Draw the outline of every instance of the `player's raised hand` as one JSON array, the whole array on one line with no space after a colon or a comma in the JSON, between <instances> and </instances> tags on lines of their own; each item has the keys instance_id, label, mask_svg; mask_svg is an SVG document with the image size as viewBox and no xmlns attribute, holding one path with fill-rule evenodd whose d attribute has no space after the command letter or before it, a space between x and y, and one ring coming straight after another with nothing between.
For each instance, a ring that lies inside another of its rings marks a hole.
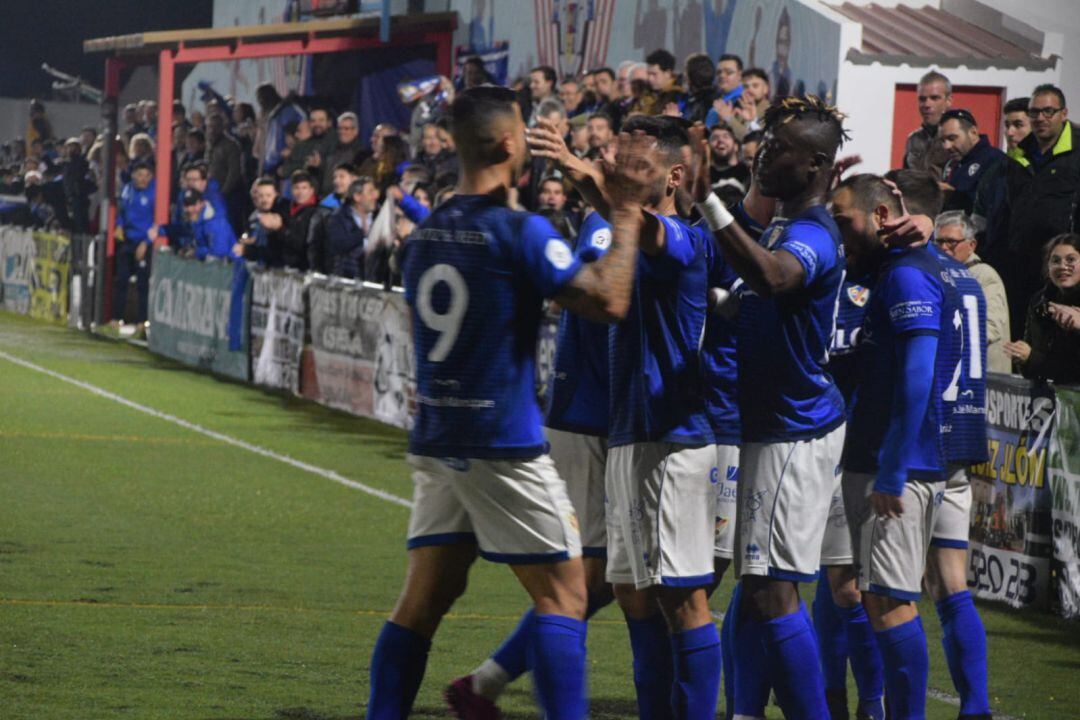
<instances>
[{"instance_id":1,"label":"player's raised hand","mask_svg":"<svg viewBox=\"0 0 1080 720\"><path fill-rule=\"evenodd\" d=\"M637 208L646 205L663 176L663 171L657 159L656 139L636 130L633 134L619 133L615 166L605 174L605 183L613 208Z\"/></svg>"},{"instance_id":2,"label":"player's raised hand","mask_svg":"<svg viewBox=\"0 0 1080 720\"><path fill-rule=\"evenodd\" d=\"M733 103L726 101L721 98L714 100L713 107L722 121L729 122L735 113L735 107Z\"/></svg>"},{"instance_id":3,"label":"player's raised hand","mask_svg":"<svg viewBox=\"0 0 1080 720\"><path fill-rule=\"evenodd\" d=\"M705 201L711 191L710 163L711 157L711 149L708 143L706 126L698 121L688 131L692 155L690 171L691 193L695 203L701 203Z\"/></svg>"},{"instance_id":4,"label":"player's raised hand","mask_svg":"<svg viewBox=\"0 0 1080 720\"><path fill-rule=\"evenodd\" d=\"M904 512L903 508L902 497L898 496L876 491L872 491L870 498L870 502L874 512L877 516L889 518L899 518Z\"/></svg>"},{"instance_id":5,"label":"player's raised hand","mask_svg":"<svg viewBox=\"0 0 1080 720\"><path fill-rule=\"evenodd\" d=\"M934 220L924 215L911 215L906 207L902 193L897 185L890 180L884 179L885 184L889 186L899 202L901 210L901 215L885 222L878 233L885 245L891 247L920 247L927 244L933 234L934 226Z\"/></svg>"},{"instance_id":6,"label":"player's raised hand","mask_svg":"<svg viewBox=\"0 0 1080 720\"><path fill-rule=\"evenodd\" d=\"M563 165L571 153L557 127L555 123L545 118L539 118L536 126L526 131L527 144L533 156L550 159L558 165Z\"/></svg>"}]
</instances>

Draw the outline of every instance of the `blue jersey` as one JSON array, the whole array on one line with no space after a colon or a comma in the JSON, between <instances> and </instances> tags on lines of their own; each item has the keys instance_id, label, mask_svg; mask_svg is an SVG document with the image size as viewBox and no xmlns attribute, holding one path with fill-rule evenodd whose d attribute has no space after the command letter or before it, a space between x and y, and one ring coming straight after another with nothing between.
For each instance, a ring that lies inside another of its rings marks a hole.
<instances>
[{"instance_id":1,"label":"blue jersey","mask_svg":"<svg viewBox=\"0 0 1080 720\"><path fill-rule=\"evenodd\" d=\"M984 294L978 282L964 265L944 253L932 243L934 252L947 278L946 284L955 290L957 297L945 324L948 333L950 352L945 356L939 351L939 371L948 383L942 394L943 412L941 431L945 441L947 459L951 462L965 464L977 464L988 460L986 401L986 347L987 307Z\"/></svg>"},{"instance_id":2,"label":"blue jersey","mask_svg":"<svg viewBox=\"0 0 1080 720\"><path fill-rule=\"evenodd\" d=\"M714 436L706 415L700 360L700 349L704 329L707 294L707 265L703 238L678 219L659 217L664 226L665 242L662 251L653 257L639 251L635 282L627 317L609 329L610 407L609 448L632 443L659 441L694 446L714 443Z\"/></svg>"},{"instance_id":3,"label":"blue jersey","mask_svg":"<svg viewBox=\"0 0 1080 720\"><path fill-rule=\"evenodd\" d=\"M942 394L948 381L942 379L941 368L954 353L948 330L957 295L945 280L946 275L934 252L927 248L892 250L875 282L867 311L860 351L864 372L858 391L846 445L845 469L866 473L876 473L879 468L879 457L889 425L900 410L894 403L896 387L904 387L908 379L900 376L901 369L897 359L897 346L901 337L922 334L936 335L938 339L933 385L916 441L908 446L909 454L899 460L909 479L934 480L943 479L945 470L944 441L939 430L943 416Z\"/></svg>"},{"instance_id":4,"label":"blue jersey","mask_svg":"<svg viewBox=\"0 0 1080 720\"><path fill-rule=\"evenodd\" d=\"M838 228L825 206L810 207L796 218L775 220L765 231L760 241L771 250L785 250L795 257L804 268L805 276L802 289L765 299L747 288L742 297L738 327L739 401L743 440L747 442L787 442L822 437L845 421L844 401L826 367L833 334L838 298L845 273L843 249Z\"/></svg>"},{"instance_id":5,"label":"blue jersey","mask_svg":"<svg viewBox=\"0 0 1080 720\"><path fill-rule=\"evenodd\" d=\"M512 211L488 196L457 195L442 205L412 234L403 249L403 275L406 297L411 309L416 368L418 414L409 440L410 453L439 457L528 458L542 454L545 443L535 385L535 355L543 298L554 295L580 270L580 262L549 222L535 215Z\"/></svg>"},{"instance_id":6,"label":"blue jersey","mask_svg":"<svg viewBox=\"0 0 1080 720\"><path fill-rule=\"evenodd\" d=\"M741 442L741 428L738 404L738 372L736 344L738 303L743 282L724 259L713 238L713 233L702 220L691 228L702 235L708 264L708 286L710 293L715 287L727 291L731 296L720 311L713 309L707 313L701 357L707 414L718 444L737 445ZM736 220L750 235L759 236L763 228L743 213L736 212Z\"/></svg>"},{"instance_id":7,"label":"blue jersey","mask_svg":"<svg viewBox=\"0 0 1080 720\"><path fill-rule=\"evenodd\" d=\"M608 355L608 326L587 320L563 310L559 325L555 366L551 384L551 401L545 425L551 428L582 434L606 437L608 433L608 388L609 378ZM611 225L598 213L593 211L582 223L575 247L575 254L582 263L592 262L602 257L610 246L612 235Z\"/></svg>"},{"instance_id":8,"label":"blue jersey","mask_svg":"<svg viewBox=\"0 0 1080 720\"><path fill-rule=\"evenodd\" d=\"M835 334L830 352L829 370L844 398L846 407L849 414L853 406L854 394L859 380L860 368L860 356L857 351L870 294L869 287L845 280L839 299Z\"/></svg>"}]
</instances>

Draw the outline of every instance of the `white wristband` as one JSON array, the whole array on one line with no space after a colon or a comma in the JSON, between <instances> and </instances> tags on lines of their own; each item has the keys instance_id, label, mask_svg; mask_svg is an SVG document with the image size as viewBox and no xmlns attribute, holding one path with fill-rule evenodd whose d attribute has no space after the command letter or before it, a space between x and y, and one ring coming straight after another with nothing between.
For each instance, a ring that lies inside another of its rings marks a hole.
<instances>
[{"instance_id":1,"label":"white wristband","mask_svg":"<svg viewBox=\"0 0 1080 720\"><path fill-rule=\"evenodd\" d=\"M734 222L734 217L727 209L715 193L711 192L703 203L696 203L696 207L706 221L712 231L717 231L721 230Z\"/></svg>"}]
</instances>

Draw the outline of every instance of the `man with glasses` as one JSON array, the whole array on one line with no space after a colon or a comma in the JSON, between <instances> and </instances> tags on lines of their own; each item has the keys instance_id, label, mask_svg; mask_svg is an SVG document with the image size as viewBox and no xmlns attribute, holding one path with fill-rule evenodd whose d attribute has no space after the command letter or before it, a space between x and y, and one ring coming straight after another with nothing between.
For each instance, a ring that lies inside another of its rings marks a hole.
<instances>
[{"instance_id":1,"label":"man with glasses","mask_svg":"<svg viewBox=\"0 0 1080 720\"><path fill-rule=\"evenodd\" d=\"M1005 192L1006 212L1006 235L987 259L1002 274L1010 304L1010 323L1013 337L1022 337L1029 300L1044 284L1041 249L1049 238L1078 228L1080 189L1080 135L1068 119L1068 110L1063 92L1056 86L1047 84L1036 87L1027 108L1033 131L1008 153L1011 159L1006 172Z\"/></svg>"},{"instance_id":2,"label":"man with glasses","mask_svg":"<svg viewBox=\"0 0 1080 720\"><path fill-rule=\"evenodd\" d=\"M337 117L336 139L323 165L324 176L321 185L322 191L328 193L332 187L335 194L340 194L337 185L332 183L334 172L343 164L353 164L362 149L362 144L359 137L359 123L357 115L352 112L345 112Z\"/></svg>"},{"instance_id":3,"label":"man with glasses","mask_svg":"<svg viewBox=\"0 0 1080 720\"><path fill-rule=\"evenodd\" d=\"M977 189L983 176L1007 160L1005 153L990 144L988 137L980 132L973 114L966 109L951 109L942 115L938 135L949 158L944 170L943 179L952 189L945 203L944 210L960 210L970 214L973 208Z\"/></svg>"}]
</instances>

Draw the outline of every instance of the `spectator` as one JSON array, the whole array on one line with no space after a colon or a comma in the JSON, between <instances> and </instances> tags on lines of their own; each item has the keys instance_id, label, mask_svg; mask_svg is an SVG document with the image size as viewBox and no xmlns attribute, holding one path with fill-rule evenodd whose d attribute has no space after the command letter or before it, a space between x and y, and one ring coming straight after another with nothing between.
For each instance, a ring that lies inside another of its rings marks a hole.
<instances>
[{"instance_id":1,"label":"spectator","mask_svg":"<svg viewBox=\"0 0 1080 720\"><path fill-rule=\"evenodd\" d=\"M493 80L487 71L481 58L477 56L473 56L466 59L463 65L462 72L462 89L467 89L488 83L492 83Z\"/></svg>"},{"instance_id":2,"label":"spectator","mask_svg":"<svg viewBox=\"0 0 1080 720\"><path fill-rule=\"evenodd\" d=\"M534 126L538 117L538 113L541 106L545 101L553 98L555 94L556 76L555 70L549 66L538 66L531 71L529 77L529 92L530 104L522 116L527 118L529 127Z\"/></svg>"},{"instance_id":3,"label":"spectator","mask_svg":"<svg viewBox=\"0 0 1080 720\"><path fill-rule=\"evenodd\" d=\"M588 139L587 115L578 115L568 121L569 133L569 146L572 152L579 158L587 156L586 155L590 150Z\"/></svg>"},{"instance_id":4,"label":"spectator","mask_svg":"<svg viewBox=\"0 0 1080 720\"><path fill-rule=\"evenodd\" d=\"M370 144L371 154L361 164L358 170L359 174L363 176L373 177L383 154L385 138L398 135L398 130L393 125L386 123L379 123L373 130L370 140Z\"/></svg>"},{"instance_id":5,"label":"spectator","mask_svg":"<svg viewBox=\"0 0 1080 720\"><path fill-rule=\"evenodd\" d=\"M588 143L591 151L597 154L610 144L615 139L614 124L610 116L603 113L595 113L589 117L587 122L588 136Z\"/></svg>"},{"instance_id":6,"label":"spectator","mask_svg":"<svg viewBox=\"0 0 1080 720\"><path fill-rule=\"evenodd\" d=\"M1024 377L1050 380L1059 383L1080 383L1080 280L1080 234L1066 233L1055 237L1045 245L1043 266L1047 279L1043 289L1033 296L1028 306L1023 340L1005 343L1005 352L1014 359Z\"/></svg>"},{"instance_id":7,"label":"spectator","mask_svg":"<svg viewBox=\"0 0 1080 720\"><path fill-rule=\"evenodd\" d=\"M601 106L605 106L615 100L617 100L617 87L616 76L613 70L608 67L603 67L592 71L591 75L593 78L593 89L596 94L598 102Z\"/></svg>"},{"instance_id":8,"label":"spectator","mask_svg":"<svg viewBox=\"0 0 1080 720\"><path fill-rule=\"evenodd\" d=\"M562 212L565 206L567 199L565 188L561 179L549 176L541 180L537 200L537 205L538 211L543 210L552 210Z\"/></svg>"},{"instance_id":9,"label":"spectator","mask_svg":"<svg viewBox=\"0 0 1080 720\"><path fill-rule=\"evenodd\" d=\"M149 100L143 104L142 112L143 124L145 131L152 139L157 140L158 110L158 106L155 101Z\"/></svg>"},{"instance_id":10,"label":"spectator","mask_svg":"<svg viewBox=\"0 0 1080 720\"><path fill-rule=\"evenodd\" d=\"M337 120L336 137L323 163L323 170L324 174L321 184L322 192L330 190L332 177L338 168L343 164L353 165L362 150L362 143L359 137L359 121L357 115L351 111L340 114ZM333 192L343 196L347 188L338 189L335 184Z\"/></svg>"},{"instance_id":11,"label":"spectator","mask_svg":"<svg viewBox=\"0 0 1080 720\"><path fill-rule=\"evenodd\" d=\"M684 118L691 122L705 122L717 96L717 89L715 85L715 69L713 63L707 55L700 53L696 53L689 56L685 63L685 71L688 88L688 96L683 114Z\"/></svg>"},{"instance_id":12,"label":"spectator","mask_svg":"<svg viewBox=\"0 0 1080 720\"><path fill-rule=\"evenodd\" d=\"M930 71L920 79L918 87L918 105L923 124L907 137L903 168L930 171L937 177L941 177L949 157L940 142L938 133L939 125L943 114L952 106L952 84L946 76L936 71Z\"/></svg>"},{"instance_id":13,"label":"spectator","mask_svg":"<svg viewBox=\"0 0 1080 720\"><path fill-rule=\"evenodd\" d=\"M347 163L340 163L334 168L331 179L332 192L326 195L320 203L321 206L334 210L341 206L346 200L348 189L358 177L355 165Z\"/></svg>"},{"instance_id":14,"label":"spectator","mask_svg":"<svg viewBox=\"0 0 1080 720\"><path fill-rule=\"evenodd\" d=\"M56 210L47 200L41 184L40 174L33 170L38 176L34 182L26 184L24 192L27 202L28 213L20 220L14 223L38 229L52 229L56 222Z\"/></svg>"},{"instance_id":15,"label":"spectator","mask_svg":"<svg viewBox=\"0 0 1080 720\"><path fill-rule=\"evenodd\" d=\"M433 178L448 173L457 174L458 170L457 154L445 148L442 141L439 126L434 123L427 123L422 129L420 151L415 158L415 163L425 168Z\"/></svg>"},{"instance_id":16,"label":"spectator","mask_svg":"<svg viewBox=\"0 0 1080 720\"><path fill-rule=\"evenodd\" d=\"M90 229L90 197L96 188L88 162L83 154L80 139L72 137L64 145L65 157L61 181L69 219L70 230L75 233L87 233Z\"/></svg>"},{"instance_id":17,"label":"spectator","mask_svg":"<svg viewBox=\"0 0 1080 720\"><path fill-rule=\"evenodd\" d=\"M650 53L645 60L647 67L647 78L651 90L658 95L670 92L677 87L676 59L674 55L665 49L657 49Z\"/></svg>"},{"instance_id":18,"label":"spectator","mask_svg":"<svg viewBox=\"0 0 1080 720\"><path fill-rule=\"evenodd\" d=\"M384 198L387 189L398 182L405 165L409 159L408 145L403 138L397 135L384 137L382 144L383 149L375 170L373 178Z\"/></svg>"},{"instance_id":19,"label":"spectator","mask_svg":"<svg viewBox=\"0 0 1080 720\"><path fill-rule=\"evenodd\" d=\"M740 150L740 160L746 166L748 170L752 172L754 160L763 138L763 133L760 131L754 131L745 135L741 141Z\"/></svg>"},{"instance_id":20,"label":"spectator","mask_svg":"<svg viewBox=\"0 0 1080 720\"><path fill-rule=\"evenodd\" d=\"M373 180L368 177L360 177L351 184L348 190L349 202L338 208L328 221L329 232L328 251L331 261L332 273L345 278L363 278L365 274L364 252L366 239L371 227L378 200L378 191Z\"/></svg>"},{"instance_id":21,"label":"spectator","mask_svg":"<svg viewBox=\"0 0 1080 720\"><path fill-rule=\"evenodd\" d=\"M1015 98L1006 102L1003 110L1005 131L1007 144L1007 151L1011 152L1017 148L1020 142L1031 133L1031 123L1027 113L1030 98L1023 98Z\"/></svg>"},{"instance_id":22,"label":"spectator","mask_svg":"<svg viewBox=\"0 0 1080 720\"><path fill-rule=\"evenodd\" d=\"M98 135L97 131L94 127L88 126L84 126L80 132L79 141L82 147L82 153L84 157L88 156L90 148L91 148L97 139Z\"/></svg>"},{"instance_id":23,"label":"spectator","mask_svg":"<svg viewBox=\"0 0 1080 720\"><path fill-rule=\"evenodd\" d=\"M185 140L185 150L181 158L181 166L205 160L206 156L206 138L204 132L198 129L191 129L186 133Z\"/></svg>"},{"instance_id":24,"label":"spectator","mask_svg":"<svg viewBox=\"0 0 1080 720\"><path fill-rule=\"evenodd\" d=\"M146 323L150 270L151 242L149 233L153 225L155 187L152 166L140 161L131 168L131 180L122 190L117 209L113 309L113 316L118 320L122 319L126 308L127 292L130 279L135 274L138 296L137 323Z\"/></svg>"},{"instance_id":25,"label":"spectator","mask_svg":"<svg viewBox=\"0 0 1080 720\"><path fill-rule=\"evenodd\" d=\"M324 159L332 150L332 144L336 144L336 139L329 133L331 126L329 113L323 108L312 108L309 113L307 128L311 134L305 133L306 137L298 138L287 159L282 162L279 173L282 177L289 177L298 170L306 170L316 180L316 192L320 191L319 181L322 176L322 167ZM305 124L300 123L298 130Z\"/></svg>"},{"instance_id":26,"label":"spectator","mask_svg":"<svg viewBox=\"0 0 1080 720\"><path fill-rule=\"evenodd\" d=\"M983 291L987 307L987 323L983 333L987 354L987 369L992 372L1009 374L1012 369L1011 361L1004 351L1004 343L1011 340L1008 304L1004 284L998 273L990 266L982 261L976 253L977 242L974 225L962 210L950 210L938 215L935 222L934 238L941 250L966 266L969 272L975 277Z\"/></svg>"},{"instance_id":27,"label":"spectator","mask_svg":"<svg viewBox=\"0 0 1080 720\"><path fill-rule=\"evenodd\" d=\"M155 163L155 144L148 134L144 133L140 133L133 136L129 145L129 168L128 173L132 172L134 165L140 163L153 167Z\"/></svg>"},{"instance_id":28,"label":"spectator","mask_svg":"<svg viewBox=\"0 0 1080 720\"><path fill-rule=\"evenodd\" d=\"M217 212L197 189L187 189L182 193L181 202L185 224L184 230L181 235L180 245L182 254L202 260L208 257L225 259L233 255L237 240L235 233L225 216Z\"/></svg>"},{"instance_id":29,"label":"spectator","mask_svg":"<svg viewBox=\"0 0 1080 720\"><path fill-rule=\"evenodd\" d=\"M181 182L182 190L192 189L199 192L204 202L210 205L220 217L228 218L228 208L220 189L220 185L216 179L210 177L206 161L197 161L186 166L182 169ZM182 209L182 197L178 197L178 204Z\"/></svg>"},{"instance_id":30,"label":"spectator","mask_svg":"<svg viewBox=\"0 0 1080 720\"><path fill-rule=\"evenodd\" d=\"M234 250L234 254L267 267L281 267L285 265L284 258L288 242L287 235L287 219L289 215L289 206L287 201L278 196L276 180L270 176L261 176L255 183L252 189L252 196L255 208L249 217L248 230L240 239L238 245Z\"/></svg>"},{"instance_id":31,"label":"spectator","mask_svg":"<svg viewBox=\"0 0 1080 720\"><path fill-rule=\"evenodd\" d=\"M236 226L240 225L243 204L242 191L243 169L242 151L240 145L225 129L225 117L220 113L213 113L206 119L206 125L208 174L210 178L217 180L221 194L225 201L229 219Z\"/></svg>"},{"instance_id":32,"label":"spectator","mask_svg":"<svg viewBox=\"0 0 1080 720\"><path fill-rule=\"evenodd\" d=\"M969 111L962 109L951 109L943 114L938 132L942 145L949 158L944 171L944 180L952 189L945 203L944 210L961 210L970 215L974 207L978 185L982 177L989 172L994 172L1008 160L1002 151L991 145L987 136L979 133L975 118Z\"/></svg>"},{"instance_id":33,"label":"spectator","mask_svg":"<svg viewBox=\"0 0 1080 720\"><path fill-rule=\"evenodd\" d=\"M622 101L630 99L632 95L631 86L631 72L638 63L628 60L620 63L617 68L616 77L616 90L614 99Z\"/></svg>"},{"instance_id":34,"label":"spectator","mask_svg":"<svg viewBox=\"0 0 1080 720\"><path fill-rule=\"evenodd\" d=\"M744 66L740 56L733 54L722 54L719 59L716 68L718 85L722 100L728 103L735 104L743 93L743 79L742 74Z\"/></svg>"},{"instance_id":35,"label":"spectator","mask_svg":"<svg viewBox=\"0 0 1080 720\"><path fill-rule=\"evenodd\" d=\"M256 88L256 99L260 109L259 125L254 148L255 155L259 160L259 172L265 174L276 170L281 161L281 152L285 145L284 127L291 122L299 122L305 119L304 112L292 100L282 99L272 84L265 83Z\"/></svg>"},{"instance_id":36,"label":"spectator","mask_svg":"<svg viewBox=\"0 0 1080 720\"><path fill-rule=\"evenodd\" d=\"M736 140L743 142L748 133L760 129L764 115L770 104L770 85L767 73L759 68L749 68L742 73L744 91L735 104L727 103L721 99L714 106L718 112L719 119L727 123L731 128Z\"/></svg>"},{"instance_id":37,"label":"spectator","mask_svg":"<svg viewBox=\"0 0 1080 720\"><path fill-rule=\"evenodd\" d=\"M585 95L580 83L576 78L568 77L559 85L558 92L558 97L567 113L568 118L572 118L591 111L592 107L587 107L584 101Z\"/></svg>"},{"instance_id":38,"label":"spectator","mask_svg":"<svg viewBox=\"0 0 1080 720\"><path fill-rule=\"evenodd\" d=\"M123 113L125 142L130 143L131 138L138 133L145 132L145 127L142 125L138 105L135 103L130 103L124 107Z\"/></svg>"},{"instance_id":39,"label":"spectator","mask_svg":"<svg viewBox=\"0 0 1080 720\"><path fill-rule=\"evenodd\" d=\"M1032 125L1032 133L1012 152L1005 179L1006 236L987 259L1003 277L1010 302L1012 329L1015 335L1023 326L1027 306L1042 285L1046 270L1040 260L1040 251L1047 239L1074 230L1080 210L1080 136L1069 121L1064 94L1054 85L1040 85L1033 93L1028 112Z\"/></svg>"},{"instance_id":40,"label":"spectator","mask_svg":"<svg viewBox=\"0 0 1080 720\"><path fill-rule=\"evenodd\" d=\"M25 137L26 145L28 149L35 140L39 140L43 143L47 140L54 139L53 129L47 116L44 105L38 100L35 99L30 101L29 110L29 120Z\"/></svg>"},{"instance_id":41,"label":"spectator","mask_svg":"<svg viewBox=\"0 0 1080 720\"><path fill-rule=\"evenodd\" d=\"M191 127L195 129L204 130L205 128L205 117L201 112L195 111L191 111L190 118Z\"/></svg>"},{"instance_id":42,"label":"spectator","mask_svg":"<svg viewBox=\"0 0 1080 720\"><path fill-rule=\"evenodd\" d=\"M284 244L281 248L280 262L282 266L306 272L309 264L309 247L308 243L310 226L318 204L314 178L307 171L299 170L290 175L291 200L288 211L289 215L285 228Z\"/></svg>"},{"instance_id":43,"label":"spectator","mask_svg":"<svg viewBox=\"0 0 1080 720\"><path fill-rule=\"evenodd\" d=\"M182 125L186 130L190 128L191 124L189 120L187 119L186 108L180 100L173 100L173 122Z\"/></svg>"},{"instance_id":44,"label":"spectator","mask_svg":"<svg viewBox=\"0 0 1080 720\"><path fill-rule=\"evenodd\" d=\"M711 154L710 171L710 178L713 188L718 190L720 186L736 183L744 193L748 189L750 182L750 171L747 165L740 161L740 149L730 128L723 123L713 126L709 134L709 142Z\"/></svg>"}]
</instances>

